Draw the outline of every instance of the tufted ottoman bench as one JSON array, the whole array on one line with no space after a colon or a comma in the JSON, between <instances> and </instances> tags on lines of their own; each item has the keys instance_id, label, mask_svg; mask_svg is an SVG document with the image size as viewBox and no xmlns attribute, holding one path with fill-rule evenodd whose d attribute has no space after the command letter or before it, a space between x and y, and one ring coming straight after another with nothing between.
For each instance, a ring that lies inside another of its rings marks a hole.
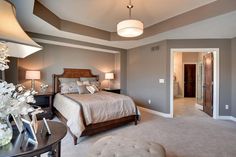
<instances>
[{"instance_id":1,"label":"tufted ottoman bench","mask_svg":"<svg viewBox=\"0 0 236 157\"><path fill-rule=\"evenodd\" d=\"M159 144L151 142L147 142L136 140L134 140L122 137L116 136L109 136L102 138L96 142L95 143L92 147L89 153L89 157L165 157L165 149Z\"/></svg>"}]
</instances>

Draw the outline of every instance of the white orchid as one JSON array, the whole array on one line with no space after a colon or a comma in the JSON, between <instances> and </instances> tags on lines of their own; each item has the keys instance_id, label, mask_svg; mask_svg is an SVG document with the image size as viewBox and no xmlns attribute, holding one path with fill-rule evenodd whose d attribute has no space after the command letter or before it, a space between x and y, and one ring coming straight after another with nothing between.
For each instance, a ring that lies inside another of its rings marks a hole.
<instances>
[{"instance_id":1,"label":"white orchid","mask_svg":"<svg viewBox=\"0 0 236 157\"><path fill-rule=\"evenodd\" d=\"M2 42L0 42L0 70L3 71L6 69L9 69L8 62L10 62L7 58L10 56L7 54L8 48L6 44Z\"/></svg>"},{"instance_id":2,"label":"white orchid","mask_svg":"<svg viewBox=\"0 0 236 157\"><path fill-rule=\"evenodd\" d=\"M4 81L5 82L0 82L0 117L5 116L9 114L20 115L18 114L24 115L28 113L33 111L33 108L27 103L35 103L34 94L35 96L36 92L31 90L26 90L24 86L20 85L18 85L14 86L12 83L8 84L8 83Z\"/></svg>"}]
</instances>

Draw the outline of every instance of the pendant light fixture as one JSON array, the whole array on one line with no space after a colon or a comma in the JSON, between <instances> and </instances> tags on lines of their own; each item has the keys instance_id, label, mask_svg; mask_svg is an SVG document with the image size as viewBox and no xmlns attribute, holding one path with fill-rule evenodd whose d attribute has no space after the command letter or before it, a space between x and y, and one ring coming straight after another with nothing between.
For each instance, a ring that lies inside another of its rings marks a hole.
<instances>
[{"instance_id":1,"label":"pendant light fixture","mask_svg":"<svg viewBox=\"0 0 236 157\"><path fill-rule=\"evenodd\" d=\"M0 0L0 50L1 56L4 55L3 58L7 55L14 57L16 57L23 58L29 55L42 49L42 47L32 40L24 31L19 24L16 18L16 10L14 5L8 0Z\"/></svg>"},{"instance_id":2,"label":"pendant light fixture","mask_svg":"<svg viewBox=\"0 0 236 157\"><path fill-rule=\"evenodd\" d=\"M119 36L126 37L136 37L141 35L142 33L143 35L143 24L142 22L138 20L132 19L131 14L131 10L134 6L131 4L131 0L129 0L129 5L127 5L127 7L129 10L129 19L122 21L117 24L117 32Z\"/></svg>"}]
</instances>

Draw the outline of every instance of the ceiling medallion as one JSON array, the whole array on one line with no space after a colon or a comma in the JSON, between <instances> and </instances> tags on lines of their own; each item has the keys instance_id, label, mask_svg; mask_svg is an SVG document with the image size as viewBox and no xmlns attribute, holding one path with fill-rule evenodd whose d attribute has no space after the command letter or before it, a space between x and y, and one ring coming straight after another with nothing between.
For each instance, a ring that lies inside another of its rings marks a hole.
<instances>
[{"instance_id":1,"label":"ceiling medallion","mask_svg":"<svg viewBox=\"0 0 236 157\"><path fill-rule=\"evenodd\" d=\"M129 10L129 19L125 20L122 21L117 24L117 32L119 36L126 37L136 37L141 35L142 33L143 35L143 23L141 21L137 20L131 18L131 10L134 6L131 4L131 0L129 1L129 5L127 5L127 7Z\"/></svg>"}]
</instances>

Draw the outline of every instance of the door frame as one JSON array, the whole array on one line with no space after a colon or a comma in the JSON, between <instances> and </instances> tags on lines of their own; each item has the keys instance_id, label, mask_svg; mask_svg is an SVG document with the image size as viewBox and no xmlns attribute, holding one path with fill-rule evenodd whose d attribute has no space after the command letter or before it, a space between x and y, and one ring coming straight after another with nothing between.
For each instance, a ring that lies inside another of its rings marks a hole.
<instances>
[{"instance_id":1,"label":"door frame","mask_svg":"<svg viewBox=\"0 0 236 157\"><path fill-rule=\"evenodd\" d=\"M183 65L182 69L183 73L183 77L182 75L183 81L182 79L183 83L182 82L183 86L183 95L182 95L184 99L184 90L185 92L184 84L184 74L185 76L184 72L184 68L185 64L194 64L196 67L195 71L196 69L195 73L196 77L195 78L196 82L195 83L195 99L197 96L197 89L198 91L197 86L197 77L198 67L196 62L184 62Z\"/></svg>"},{"instance_id":2,"label":"door frame","mask_svg":"<svg viewBox=\"0 0 236 157\"><path fill-rule=\"evenodd\" d=\"M214 119L218 119L219 117L219 89L219 56L220 58L219 52L220 54L219 48L171 48L170 51L170 79L169 77L170 83L170 115L173 119L174 115L174 103L173 98L174 100L173 91L173 87L174 67L174 53L177 52L213 52L214 62L214 77L213 77L214 79L213 84L214 82L213 93L213 117Z\"/></svg>"}]
</instances>

